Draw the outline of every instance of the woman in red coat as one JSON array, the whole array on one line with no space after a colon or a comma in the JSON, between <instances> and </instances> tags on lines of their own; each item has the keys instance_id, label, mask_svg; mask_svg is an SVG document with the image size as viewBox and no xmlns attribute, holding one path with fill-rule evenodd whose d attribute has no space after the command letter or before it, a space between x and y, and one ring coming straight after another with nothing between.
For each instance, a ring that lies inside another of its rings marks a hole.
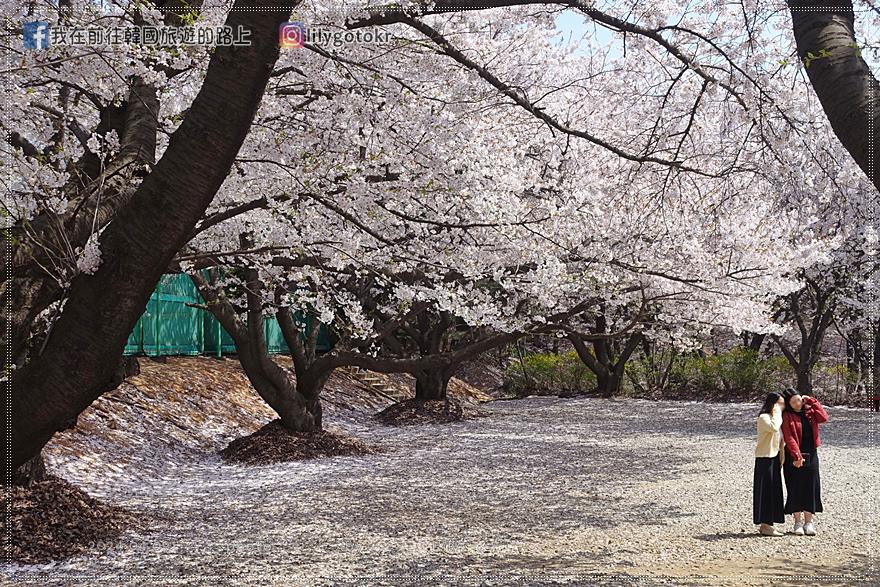
<instances>
[{"instance_id":1,"label":"woman in red coat","mask_svg":"<svg viewBox=\"0 0 880 587\"><path fill-rule=\"evenodd\" d=\"M799 394L796 390L789 388L783 394L785 401L785 408L782 415L782 431L785 448L785 457L783 466L787 496L784 512L793 514L795 522L794 531L796 535L807 535L812 536L816 534L813 518L813 514L823 511L820 492L819 463L817 449L820 444L819 424L829 421L825 410L817 400L811 396Z\"/></svg>"}]
</instances>

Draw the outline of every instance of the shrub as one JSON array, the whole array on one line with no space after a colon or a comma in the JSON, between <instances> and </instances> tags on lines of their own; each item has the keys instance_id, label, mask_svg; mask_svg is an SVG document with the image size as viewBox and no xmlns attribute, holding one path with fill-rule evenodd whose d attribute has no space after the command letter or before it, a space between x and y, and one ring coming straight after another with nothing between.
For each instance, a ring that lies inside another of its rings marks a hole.
<instances>
[{"instance_id":1,"label":"shrub","mask_svg":"<svg viewBox=\"0 0 880 587\"><path fill-rule=\"evenodd\" d=\"M790 367L784 356L761 357L757 351L737 346L729 351L707 356L672 354L669 350L647 360L643 357L633 360L627 369L627 374L637 390L655 395L695 397L711 394L719 396L724 399L752 399L770 391L789 385L793 375Z\"/></svg>"},{"instance_id":2,"label":"shrub","mask_svg":"<svg viewBox=\"0 0 880 587\"><path fill-rule=\"evenodd\" d=\"M596 388L596 380L594 375L581 360L575 351L564 353L537 353L525 355L521 363L517 358L508 365L505 374L505 387L517 396L521 397L532 394L547 395L556 395L562 392L582 393Z\"/></svg>"},{"instance_id":3,"label":"shrub","mask_svg":"<svg viewBox=\"0 0 880 587\"><path fill-rule=\"evenodd\" d=\"M784 386L790 383L791 374L789 364L784 357L774 356L766 358L760 357L757 351L742 347L737 347L729 351L706 358L708 365L704 367L703 380L704 384L711 385L712 381L720 382L722 391L735 396L750 398Z\"/></svg>"}]
</instances>

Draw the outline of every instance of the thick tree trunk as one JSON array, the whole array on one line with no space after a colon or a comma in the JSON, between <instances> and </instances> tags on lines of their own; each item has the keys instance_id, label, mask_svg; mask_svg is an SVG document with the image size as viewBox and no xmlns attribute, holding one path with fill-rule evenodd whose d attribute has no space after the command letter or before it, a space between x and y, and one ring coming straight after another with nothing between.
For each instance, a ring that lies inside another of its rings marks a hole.
<instances>
[{"instance_id":1,"label":"thick tree trunk","mask_svg":"<svg viewBox=\"0 0 880 587\"><path fill-rule=\"evenodd\" d=\"M808 77L838 139L876 187L880 190L880 176L876 162L880 147L880 86L860 54L858 41L855 36L853 6L851 0L788 0L799 57L805 66Z\"/></svg>"},{"instance_id":2,"label":"thick tree trunk","mask_svg":"<svg viewBox=\"0 0 880 587\"><path fill-rule=\"evenodd\" d=\"M310 430L322 430L322 407L320 397L322 391L331 374L331 371L316 373L310 369L302 374L296 374L296 394L301 398L307 414L306 418L300 418L301 426L310 426Z\"/></svg>"},{"instance_id":3,"label":"thick tree trunk","mask_svg":"<svg viewBox=\"0 0 880 587\"><path fill-rule=\"evenodd\" d=\"M294 363L297 367L296 377L291 377L289 371L278 364L269 356L264 335L262 308L263 298L263 289L259 274L255 269L245 269L243 273L246 281L247 321L243 323L213 276L210 282L197 273L191 276L201 295L208 303L209 310L235 341L240 364L248 379L258 394L278 415L283 425L291 431L304 432L320 431L322 427L322 413L320 393L333 369L310 368L292 318L289 310L283 309L278 312L279 321L286 340L292 349L296 346ZM249 246L246 236L241 244Z\"/></svg>"},{"instance_id":4,"label":"thick tree trunk","mask_svg":"<svg viewBox=\"0 0 880 587\"><path fill-rule=\"evenodd\" d=\"M130 200L135 192L134 186L155 164L159 106L157 89L137 75L128 80L129 95L121 105L108 105L99 114L100 120L94 132L94 136L105 136L112 130L120 137L120 151L107 162L88 150L69 170L71 177L63 190L70 203L62 214L43 210L29 221L13 225L8 232L11 242L3 251L3 287L13 290L12 313L0 316L0 329L3 333L3 357L7 356L5 345L12 344L13 363L17 366L24 366L34 318L54 302L61 300L65 294L56 277L62 270L76 273L75 263L68 252L84 245L94 232L103 229ZM155 4L164 10L165 25L181 25L180 14L198 9L203 1L157 0ZM59 117L55 122L58 137L63 136L67 122ZM135 10L136 25L146 24ZM70 0L62 0L60 7L70 9ZM25 154L32 157L39 154L24 148ZM66 114L66 100L59 107ZM11 334L11 341L6 340L7 328Z\"/></svg>"},{"instance_id":5,"label":"thick tree trunk","mask_svg":"<svg viewBox=\"0 0 880 587\"><path fill-rule=\"evenodd\" d=\"M812 368L815 362L815 358L810 353L810 349L802 343L796 356L790 349L788 349L779 337L774 335L774 339L788 361L795 373L796 381L795 388L802 394L808 394L812 395Z\"/></svg>"},{"instance_id":6,"label":"thick tree trunk","mask_svg":"<svg viewBox=\"0 0 880 587\"><path fill-rule=\"evenodd\" d=\"M65 308L54 329L42 356L15 372L12 384L12 459L3 465L17 467L36 454L60 427L91 404L111 382L128 335L145 308L153 288L210 203L225 178L249 130L280 49L276 40L278 25L288 19L297 0L266 0L253 3L259 10L242 10L244 2L237 1L225 23L233 29L240 27L251 31L251 47L217 47L211 59L204 83L182 124L172 137L164 156L140 185L132 199L108 227L101 237L102 265L94 275L80 275L74 279Z\"/></svg>"},{"instance_id":7,"label":"thick tree trunk","mask_svg":"<svg viewBox=\"0 0 880 587\"><path fill-rule=\"evenodd\" d=\"M53 280L41 277L34 278L26 277L18 279L9 279L0 284L0 296L4 305L10 311L4 311L0 323L1 330L0 335L0 351L3 357L10 357L12 364L20 367L27 363L29 351L33 350L31 342L41 346L42 342L31 340L31 331L36 317L53 302L61 298L62 290ZM11 337L7 339L7 329Z\"/></svg>"},{"instance_id":8,"label":"thick tree trunk","mask_svg":"<svg viewBox=\"0 0 880 587\"><path fill-rule=\"evenodd\" d=\"M305 404L307 412L310 416L309 424L312 431L318 431L322 430L323 423L322 416L322 406L320 398L320 394L305 397L306 401Z\"/></svg>"},{"instance_id":9,"label":"thick tree trunk","mask_svg":"<svg viewBox=\"0 0 880 587\"><path fill-rule=\"evenodd\" d=\"M812 395L813 391L811 368L802 368L804 367L798 369L796 375L797 377L796 388L800 394Z\"/></svg>"},{"instance_id":10,"label":"thick tree trunk","mask_svg":"<svg viewBox=\"0 0 880 587\"><path fill-rule=\"evenodd\" d=\"M278 415L285 427L293 431L306 432L322 430L322 412L320 398L320 391L323 386L323 381L313 380L297 381L282 367L275 363L266 355L269 366L255 354L254 344L247 342L240 344L236 341L239 352L239 360L248 379L258 394Z\"/></svg>"},{"instance_id":11,"label":"thick tree trunk","mask_svg":"<svg viewBox=\"0 0 880 587\"><path fill-rule=\"evenodd\" d=\"M644 338L639 332L631 334L617 355L614 350L620 346L614 344L613 340L600 338L593 341L593 354L589 351L583 339L578 334L570 333L568 338L572 343L579 357L584 363L595 375L597 379L597 390L602 397L610 398L621 391L625 372L625 366L639 345L643 343ZM604 332L604 322L597 329L599 334Z\"/></svg>"},{"instance_id":12,"label":"thick tree trunk","mask_svg":"<svg viewBox=\"0 0 880 587\"><path fill-rule=\"evenodd\" d=\"M415 398L418 400L439 400L446 399L448 384L451 378L450 370L446 369L428 369L415 372L416 386Z\"/></svg>"},{"instance_id":13,"label":"thick tree trunk","mask_svg":"<svg viewBox=\"0 0 880 587\"><path fill-rule=\"evenodd\" d=\"M597 378L597 390L602 397L609 398L620 392L623 379L622 372L605 370L600 374L596 374Z\"/></svg>"},{"instance_id":14,"label":"thick tree trunk","mask_svg":"<svg viewBox=\"0 0 880 587\"><path fill-rule=\"evenodd\" d=\"M298 391L299 385L291 381L288 385L279 387L270 383L263 378L252 378L248 377L257 392L278 415L283 425L289 430L297 432L316 432L322 430L322 411L319 393L311 396L304 395Z\"/></svg>"},{"instance_id":15,"label":"thick tree trunk","mask_svg":"<svg viewBox=\"0 0 880 587\"><path fill-rule=\"evenodd\" d=\"M747 341L744 346L749 349L754 351L759 352L766 338L767 334L761 334L755 333L750 336L746 335Z\"/></svg>"}]
</instances>

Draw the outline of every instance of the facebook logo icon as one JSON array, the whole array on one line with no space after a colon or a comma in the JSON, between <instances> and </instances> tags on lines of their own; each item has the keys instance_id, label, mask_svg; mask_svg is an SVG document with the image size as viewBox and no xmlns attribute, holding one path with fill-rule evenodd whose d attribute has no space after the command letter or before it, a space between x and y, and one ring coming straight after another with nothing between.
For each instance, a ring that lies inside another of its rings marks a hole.
<instances>
[{"instance_id":1,"label":"facebook logo icon","mask_svg":"<svg viewBox=\"0 0 880 587\"><path fill-rule=\"evenodd\" d=\"M36 49L44 49L49 47L49 23L44 21L35 21L23 24L23 34L24 48L33 50Z\"/></svg>"}]
</instances>

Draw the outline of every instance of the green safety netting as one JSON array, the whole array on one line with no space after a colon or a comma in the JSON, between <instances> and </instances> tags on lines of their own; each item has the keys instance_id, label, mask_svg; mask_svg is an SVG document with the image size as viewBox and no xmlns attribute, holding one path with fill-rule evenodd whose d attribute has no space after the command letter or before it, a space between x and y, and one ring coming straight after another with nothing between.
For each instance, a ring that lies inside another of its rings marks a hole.
<instances>
[{"instance_id":1,"label":"green safety netting","mask_svg":"<svg viewBox=\"0 0 880 587\"><path fill-rule=\"evenodd\" d=\"M209 311L186 304L205 304L188 274L169 274L162 277L148 302L145 312L138 321L129 337L124 351L126 355L189 355L234 353L236 349L231 337ZM276 320L273 316L264 321L267 348L270 353L285 353L289 350ZM319 327L318 351L325 352L331 349L328 330L324 324Z\"/></svg>"}]
</instances>

